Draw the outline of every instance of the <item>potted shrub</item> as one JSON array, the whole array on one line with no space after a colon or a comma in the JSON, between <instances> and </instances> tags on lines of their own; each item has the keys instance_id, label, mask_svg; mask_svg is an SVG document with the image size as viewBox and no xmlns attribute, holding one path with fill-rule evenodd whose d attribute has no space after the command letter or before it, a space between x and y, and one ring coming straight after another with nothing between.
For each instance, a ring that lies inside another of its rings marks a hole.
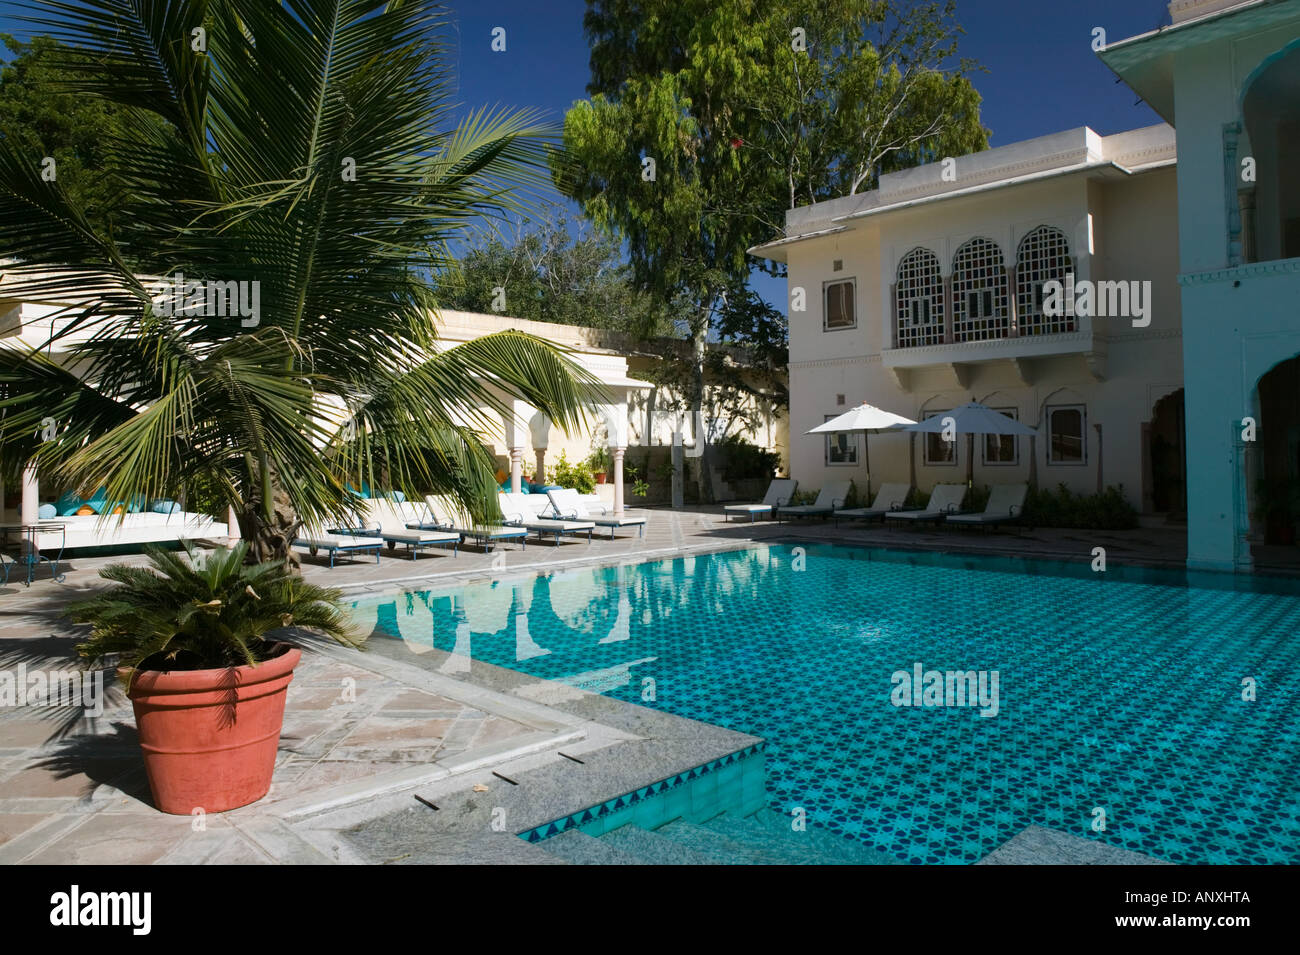
<instances>
[{"instance_id":1,"label":"potted shrub","mask_svg":"<svg viewBox=\"0 0 1300 955\"><path fill-rule=\"evenodd\" d=\"M587 460L587 466L591 469L594 480L598 484L606 483L608 474L612 466L610 453L607 447L596 447Z\"/></svg>"},{"instance_id":2,"label":"potted shrub","mask_svg":"<svg viewBox=\"0 0 1300 955\"><path fill-rule=\"evenodd\" d=\"M202 555L188 546L186 554L146 548L151 567L110 564L100 575L118 585L71 606L66 614L75 622L91 624L91 635L77 650L91 664L115 657L133 707L155 807L166 813L221 812L254 802L268 792L276 758L287 689L302 652L276 637L276 632L291 626L318 631L350 646L361 646L340 606L340 592L305 583L282 561L245 565L246 543Z\"/></svg>"}]
</instances>

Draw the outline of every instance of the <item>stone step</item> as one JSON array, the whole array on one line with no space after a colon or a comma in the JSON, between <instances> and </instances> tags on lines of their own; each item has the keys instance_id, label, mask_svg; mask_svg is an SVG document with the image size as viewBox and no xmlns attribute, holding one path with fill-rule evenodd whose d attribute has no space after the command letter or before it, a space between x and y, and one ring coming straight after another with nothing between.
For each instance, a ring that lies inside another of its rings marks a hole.
<instances>
[{"instance_id":1,"label":"stone step","mask_svg":"<svg viewBox=\"0 0 1300 955\"><path fill-rule=\"evenodd\" d=\"M636 858L640 864L655 865L719 865L721 860L676 841L669 837L631 825L627 825L600 836L600 841Z\"/></svg>"},{"instance_id":2,"label":"stone step","mask_svg":"<svg viewBox=\"0 0 1300 955\"><path fill-rule=\"evenodd\" d=\"M792 865L821 863L822 859L811 859L804 848L769 839L756 841L749 832L735 833L716 826L710 828L681 820L677 820L655 830L656 834L669 838L689 848L713 857L723 864L734 865Z\"/></svg>"},{"instance_id":3,"label":"stone step","mask_svg":"<svg viewBox=\"0 0 1300 955\"><path fill-rule=\"evenodd\" d=\"M725 813L702 824L705 828L737 840L747 840L751 844L780 848L792 860L802 858L808 861L794 864L868 864L872 865L901 864L899 859L810 823L805 831L792 831L790 818L769 809L744 817Z\"/></svg>"},{"instance_id":4,"label":"stone step","mask_svg":"<svg viewBox=\"0 0 1300 955\"><path fill-rule=\"evenodd\" d=\"M572 864L581 865L636 865L643 864L642 860L599 838L588 835L576 829L573 829L541 841L537 845L546 851Z\"/></svg>"}]
</instances>

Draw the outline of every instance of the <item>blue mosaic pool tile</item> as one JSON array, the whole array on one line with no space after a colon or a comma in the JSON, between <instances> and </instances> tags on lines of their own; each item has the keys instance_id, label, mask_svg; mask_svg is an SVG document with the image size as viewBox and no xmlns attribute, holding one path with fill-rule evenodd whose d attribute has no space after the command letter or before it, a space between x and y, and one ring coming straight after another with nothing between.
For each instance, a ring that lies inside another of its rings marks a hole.
<instances>
[{"instance_id":1,"label":"blue mosaic pool tile","mask_svg":"<svg viewBox=\"0 0 1300 955\"><path fill-rule=\"evenodd\" d=\"M784 814L801 807L811 822L912 863L974 862L1034 823L1180 863L1300 863L1300 595L1293 584L1219 576L1192 587L1159 573L1120 568L1094 575L1083 557L1075 567L806 545L805 571L793 571L789 547L772 545L723 554L567 572L417 594L415 600L358 605L357 615L378 630L531 674L765 738L767 805ZM972 709L892 706L890 675L919 661L927 668L1000 671L999 715L983 719ZM703 807L720 765L667 778L668 796L696 787ZM579 825L608 824L608 803L577 817ZM520 654L520 620L539 653ZM1242 701L1241 679L1257 680L1256 701ZM1106 830L1092 830L1096 807L1106 810ZM643 697L645 678L654 680L654 699Z\"/></svg>"}]
</instances>

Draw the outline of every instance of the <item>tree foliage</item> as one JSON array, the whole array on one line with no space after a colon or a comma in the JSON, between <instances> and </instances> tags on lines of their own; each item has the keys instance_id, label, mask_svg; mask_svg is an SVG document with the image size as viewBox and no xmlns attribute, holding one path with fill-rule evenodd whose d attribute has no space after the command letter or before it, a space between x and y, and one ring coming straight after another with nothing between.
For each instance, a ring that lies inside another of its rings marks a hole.
<instances>
[{"instance_id":1,"label":"tree foliage","mask_svg":"<svg viewBox=\"0 0 1300 955\"><path fill-rule=\"evenodd\" d=\"M555 164L555 181L598 226L625 239L637 283L663 297L686 297L691 303L692 403L702 411L706 340L720 327L745 325L745 317L726 319L727 309L746 302L735 290L747 284L755 264L745 250L783 230L785 209L797 203L818 201L872 186L883 172L947 154L977 150L987 146L987 131L979 124L978 97L966 76L971 64L954 60L957 35L953 2L884 2L864 0L589 0L584 23L591 47L589 99L575 103L564 119L565 161ZM707 494L707 450L699 479L702 494Z\"/></svg>"},{"instance_id":2,"label":"tree foliage","mask_svg":"<svg viewBox=\"0 0 1300 955\"><path fill-rule=\"evenodd\" d=\"M516 220L511 227L494 223L447 269L438 282L438 301L442 307L482 313L499 312L527 320L613 329L644 338L673 332L674 309L668 304L635 287L618 241L608 235L579 227L576 236L562 210L553 209L540 216Z\"/></svg>"},{"instance_id":3,"label":"tree foliage","mask_svg":"<svg viewBox=\"0 0 1300 955\"><path fill-rule=\"evenodd\" d=\"M72 74L59 63L74 54L49 37L39 36L24 44L8 34L0 37L9 55L0 73L0 137L16 152L54 160L50 172L60 180L63 188L99 231L107 231L121 187L113 173L105 141L121 137L125 132L123 111L108 99L75 95L66 88Z\"/></svg>"}]
</instances>

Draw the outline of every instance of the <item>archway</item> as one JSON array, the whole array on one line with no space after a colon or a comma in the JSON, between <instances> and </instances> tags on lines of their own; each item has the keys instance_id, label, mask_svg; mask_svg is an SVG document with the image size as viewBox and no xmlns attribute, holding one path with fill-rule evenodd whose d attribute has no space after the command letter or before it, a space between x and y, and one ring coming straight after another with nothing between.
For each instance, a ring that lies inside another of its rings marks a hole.
<instances>
[{"instance_id":1,"label":"archway","mask_svg":"<svg viewBox=\"0 0 1300 955\"><path fill-rule=\"evenodd\" d=\"M1146 428L1146 447L1149 471L1149 500L1144 502L1152 512L1165 514L1170 521L1185 521L1187 505L1184 390L1180 388L1156 401L1150 423Z\"/></svg>"},{"instance_id":2,"label":"archway","mask_svg":"<svg viewBox=\"0 0 1300 955\"><path fill-rule=\"evenodd\" d=\"M1262 531L1264 544L1288 545L1296 542L1296 527L1300 522L1300 357L1293 357L1276 365L1259 379L1257 390L1259 415L1254 482L1249 489L1255 526Z\"/></svg>"},{"instance_id":3,"label":"archway","mask_svg":"<svg viewBox=\"0 0 1300 955\"><path fill-rule=\"evenodd\" d=\"M1243 216L1241 227L1246 262L1300 257L1300 186L1293 173L1300 164L1300 41L1296 41L1266 60L1244 85L1241 106L1244 130L1248 139L1255 177L1252 190L1249 182L1243 184L1240 197Z\"/></svg>"}]
</instances>

